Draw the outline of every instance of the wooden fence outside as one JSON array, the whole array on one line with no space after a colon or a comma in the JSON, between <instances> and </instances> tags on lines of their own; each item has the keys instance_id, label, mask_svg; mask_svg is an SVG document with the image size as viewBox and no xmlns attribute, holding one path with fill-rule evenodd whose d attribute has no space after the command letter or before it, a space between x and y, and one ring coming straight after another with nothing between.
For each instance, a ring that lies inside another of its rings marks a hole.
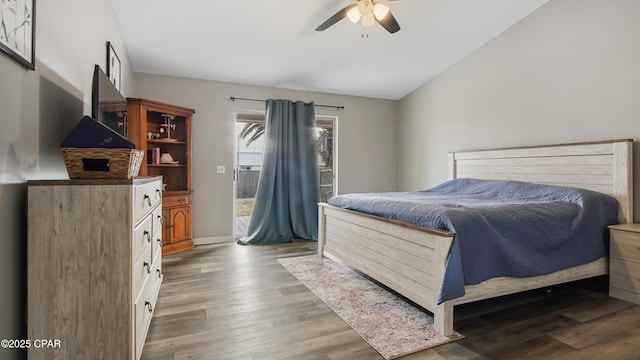
<instances>
[{"instance_id":1,"label":"wooden fence outside","mask_svg":"<svg viewBox=\"0 0 640 360\"><path fill-rule=\"evenodd\" d=\"M237 173L236 196L238 199L251 198L255 197L257 189L260 174L260 170L238 170ZM321 167L320 172L320 193L321 201L326 201L329 197L333 196L333 175L331 169Z\"/></svg>"},{"instance_id":2,"label":"wooden fence outside","mask_svg":"<svg viewBox=\"0 0 640 360\"><path fill-rule=\"evenodd\" d=\"M255 197L260 173L260 170L237 170L237 179L236 198L251 198Z\"/></svg>"}]
</instances>

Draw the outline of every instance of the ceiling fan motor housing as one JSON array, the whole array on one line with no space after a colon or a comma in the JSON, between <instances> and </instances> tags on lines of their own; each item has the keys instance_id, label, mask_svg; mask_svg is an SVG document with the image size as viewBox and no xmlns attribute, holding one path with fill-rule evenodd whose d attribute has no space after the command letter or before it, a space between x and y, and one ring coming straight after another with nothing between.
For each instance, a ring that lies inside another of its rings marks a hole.
<instances>
[{"instance_id":1,"label":"ceiling fan motor housing","mask_svg":"<svg viewBox=\"0 0 640 360\"><path fill-rule=\"evenodd\" d=\"M374 25L376 22L383 26L389 33L394 33L400 30L400 27L394 17L391 13L388 6L382 3L376 3L375 0L356 0L356 4L347 6L328 19L315 30L319 31L323 31L345 17L347 17L354 23L358 23L361 19L361 25L367 27Z\"/></svg>"}]
</instances>

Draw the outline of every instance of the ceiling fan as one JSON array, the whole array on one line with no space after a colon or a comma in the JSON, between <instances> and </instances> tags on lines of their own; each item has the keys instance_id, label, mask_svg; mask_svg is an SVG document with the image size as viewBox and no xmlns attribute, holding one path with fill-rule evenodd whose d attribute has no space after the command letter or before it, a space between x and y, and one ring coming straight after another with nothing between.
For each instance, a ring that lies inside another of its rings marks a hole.
<instances>
[{"instance_id":1,"label":"ceiling fan","mask_svg":"<svg viewBox=\"0 0 640 360\"><path fill-rule=\"evenodd\" d=\"M390 11L387 5L373 0L356 0L356 4L347 6L336 13L315 29L317 31L323 31L344 18L347 17L354 23L358 23L358 21L362 20L361 24L366 27L374 25L377 22L390 33L394 33L400 30L400 26ZM388 0L392 2L397 0Z\"/></svg>"}]
</instances>

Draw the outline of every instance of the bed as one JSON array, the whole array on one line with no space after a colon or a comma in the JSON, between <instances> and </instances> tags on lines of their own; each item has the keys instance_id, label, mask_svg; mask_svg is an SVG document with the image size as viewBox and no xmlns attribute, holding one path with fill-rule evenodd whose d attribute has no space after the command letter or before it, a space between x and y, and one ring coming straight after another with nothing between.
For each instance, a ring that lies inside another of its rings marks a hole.
<instances>
[{"instance_id":1,"label":"bed","mask_svg":"<svg viewBox=\"0 0 640 360\"><path fill-rule=\"evenodd\" d=\"M455 237L454 232L432 227L427 227L321 203L319 207L318 256L329 256L358 270L433 313L436 330L445 335L453 334L454 306L461 304L601 275L608 274L608 259L606 255L584 264L573 266L542 275L526 277L494 277L476 284L464 286L464 295L443 301L440 295ZM632 198L632 139L609 141L449 153L449 179L505 180L586 189L609 195L617 199L619 207L617 223L625 223L633 221Z\"/></svg>"}]
</instances>

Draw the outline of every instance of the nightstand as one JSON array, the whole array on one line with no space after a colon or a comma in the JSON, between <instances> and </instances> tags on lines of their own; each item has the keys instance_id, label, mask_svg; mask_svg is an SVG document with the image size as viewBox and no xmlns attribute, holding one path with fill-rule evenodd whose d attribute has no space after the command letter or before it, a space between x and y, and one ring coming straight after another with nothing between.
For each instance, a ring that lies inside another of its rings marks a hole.
<instances>
[{"instance_id":1,"label":"nightstand","mask_svg":"<svg viewBox=\"0 0 640 360\"><path fill-rule=\"evenodd\" d=\"M620 224L610 226L610 276L609 295L614 297L640 305L640 224Z\"/></svg>"}]
</instances>

